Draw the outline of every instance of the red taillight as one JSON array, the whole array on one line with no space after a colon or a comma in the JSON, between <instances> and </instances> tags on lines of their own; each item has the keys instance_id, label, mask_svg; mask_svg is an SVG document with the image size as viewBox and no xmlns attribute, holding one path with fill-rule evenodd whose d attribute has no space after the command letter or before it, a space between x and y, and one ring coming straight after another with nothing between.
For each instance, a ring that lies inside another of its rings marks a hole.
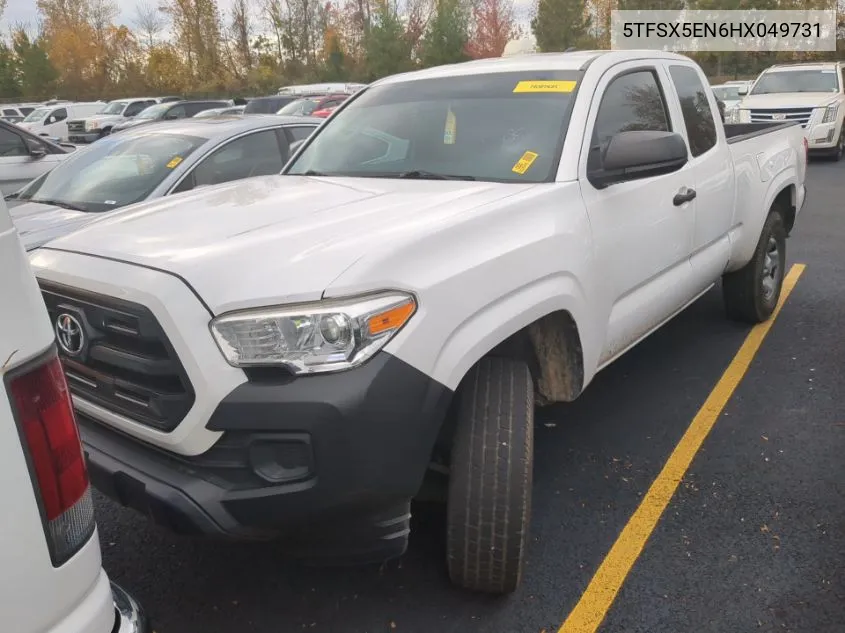
<instances>
[{"instance_id":1,"label":"red taillight","mask_svg":"<svg viewBox=\"0 0 845 633\"><path fill-rule=\"evenodd\" d=\"M93 508L86 465L66 380L58 357L54 353L47 361L28 371L13 378L9 383L9 389L30 460L46 521L45 530L55 564L62 564L86 542L94 527Z\"/></svg>"},{"instance_id":2,"label":"red taillight","mask_svg":"<svg viewBox=\"0 0 845 633\"><path fill-rule=\"evenodd\" d=\"M316 110L310 115L314 117L325 118L327 117L331 114L332 110L330 109L319 109L321 110Z\"/></svg>"}]
</instances>

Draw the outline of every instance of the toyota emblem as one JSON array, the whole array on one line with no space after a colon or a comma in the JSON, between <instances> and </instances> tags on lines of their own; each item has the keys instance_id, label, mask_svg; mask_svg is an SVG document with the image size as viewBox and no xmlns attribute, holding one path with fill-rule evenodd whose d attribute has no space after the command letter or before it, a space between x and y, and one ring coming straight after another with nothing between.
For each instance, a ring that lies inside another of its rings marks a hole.
<instances>
[{"instance_id":1,"label":"toyota emblem","mask_svg":"<svg viewBox=\"0 0 845 633\"><path fill-rule=\"evenodd\" d=\"M55 327L57 339L60 347L67 355L76 356L82 352L85 341L85 337L83 329L78 319L73 315L66 313L62 313L57 318Z\"/></svg>"}]
</instances>

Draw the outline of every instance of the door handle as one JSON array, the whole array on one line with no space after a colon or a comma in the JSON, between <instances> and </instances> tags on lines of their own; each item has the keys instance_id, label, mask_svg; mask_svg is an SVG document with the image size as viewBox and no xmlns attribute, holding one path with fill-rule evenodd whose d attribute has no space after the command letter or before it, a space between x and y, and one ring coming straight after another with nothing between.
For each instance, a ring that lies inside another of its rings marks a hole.
<instances>
[{"instance_id":1,"label":"door handle","mask_svg":"<svg viewBox=\"0 0 845 633\"><path fill-rule=\"evenodd\" d=\"M687 187L682 187L675 195L673 198L673 204L676 206L680 206L685 203L691 201L696 198L697 194L695 190Z\"/></svg>"}]
</instances>

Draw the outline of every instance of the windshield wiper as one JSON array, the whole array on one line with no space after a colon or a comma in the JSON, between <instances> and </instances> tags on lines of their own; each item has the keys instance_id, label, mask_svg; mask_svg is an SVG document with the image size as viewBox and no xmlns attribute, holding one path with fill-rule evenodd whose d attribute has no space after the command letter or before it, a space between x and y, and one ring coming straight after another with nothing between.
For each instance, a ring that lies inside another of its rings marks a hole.
<instances>
[{"instance_id":1,"label":"windshield wiper","mask_svg":"<svg viewBox=\"0 0 845 633\"><path fill-rule=\"evenodd\" d=\"M14 200L18 198L20 194L18 193L20 192L14 192L4 196L4 200Z\"/></svg>"},{"instance_id":2,"label":"windshield wiper","mask_svg":"<svg viewBox=\"0 0 845 633\"><path fill-rule=\"evenodd\" d=\"M405 179L420 179L443 180L458 180L473 181L477 179L471 176L455 175L443 174L422 170L413 170L409 171L403 172L394 177Z\"/></svg>"},{"instance_id":3,"label":"windshield wiper","mask_svg":"<svg viewBox=\"0 0 845 633\"><path fill-rule=\"evenodd\" d=\"M308 170L298 175L311 176L325 176L328 175L322 172L311 169ZM297 174L293 174L291 175L295 175Z\"/></svg>"},{"instance_id":4,"label":"windshield wiper","mask_svg":"<svg viewBox=\"0 0 845 633\"><path fill-rule=\"evenodd\" d=\"M65 209L86 212L89 210L78 205L59 200L34 198L31 198L27 201L31 202L60 207Z\"/></svg>"}]
</instances>

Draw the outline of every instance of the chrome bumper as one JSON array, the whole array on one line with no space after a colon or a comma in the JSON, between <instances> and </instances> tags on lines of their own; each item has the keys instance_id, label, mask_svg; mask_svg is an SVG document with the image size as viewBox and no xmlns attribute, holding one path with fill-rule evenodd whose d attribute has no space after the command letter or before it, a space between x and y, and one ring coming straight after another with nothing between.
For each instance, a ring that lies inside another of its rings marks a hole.
<instances>
[{"instance_id":1,"label":"chrome bumper","mask_svg":"<svg viewBox=\"0 0 845 633\"><path fill-rule=\"evenodd\" d=\"M152 629L150 623L138 602L117 584L113 582L111 584L115 608L116 616L115 624L112 633L151 633Z\"/></svg>"}]
</instances>

